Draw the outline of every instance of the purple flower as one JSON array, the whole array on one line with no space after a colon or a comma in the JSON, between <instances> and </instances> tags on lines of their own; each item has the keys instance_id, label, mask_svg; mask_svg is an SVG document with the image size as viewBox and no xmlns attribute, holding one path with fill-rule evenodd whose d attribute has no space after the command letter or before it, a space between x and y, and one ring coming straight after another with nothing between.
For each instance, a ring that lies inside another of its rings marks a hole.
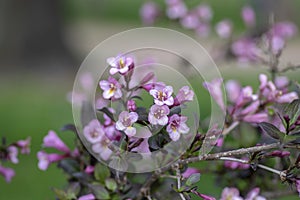
<instances>
[{"instance_id":1,"label":"purple flower","mask_svg":"<svg viewBox=\"0 0 300 200\"><path fill-rule=\"evenodd\" d=\"M266 200L266 198L262 196L259 195L260 191L260 188L254 188L250 191L249 191L245 199L246 200Z\"/></svg>"},{"instance_id":2,"label":"purple flower","mask_svg":"<svg viewBox=\"0 0 300 200\"><path fill-rule=\"evenodd\" d=\"M188 167L184 173L182 173L182 177L185 178L189 178L192 174L199 173L200 173L200 170L196 169L198 168Z\"/></svg>"},{"instance_id":3,"label":"purple flower","mask_svg":"<svg viewBox=\"0 0 300 200\"><path fill-rule=\"evenodd\" d=\"M135 123L138 119L138 114L134 112L130 112L130 113L126 111L122 111L119 116L119 118L117 122L116 123L116 129L121 130L119 131L124 131L126 135L128 135L130 137L134 136L136 133L136 128L132 127L133 123Z\"/></svg>"},{"instance_id":4,"label":"purple flower","mask_svg":"<svg viewBox=\"0 0 300 200\"><path fill-rule=\"evenodd\" d=\"M274 83L277 88L283 90L285 90L289 84L289 82L290 82L288 78L284 76L277 76L275 79Z\"/></svg>"},{"instance_id":5,"label":"purple flower","mask_svg":"<svg viewBox=\"0 0 300 200\"><path fill-rule=\"evenodd\" d=\"M213 14L212 10L210 6L206 4L203 4L199 6L196 9L197 13L201 20L206 21L210 21L212 18Z\"/></svg>"},{"instance_id":6,"label":"purple flower","mask_svg":"<svg viewBox=\"0 0 300 200\"><path fill-rule=\"evenodd\" d=\"M37 157L39 161L38 164L38 168L41 170L45 171L51 163L59 161L65 158L65 156L63 155L55 154L57 153L48 154L43 151L39 151L37 154Z\"/></svg>"},{"instance_id":7,"label":"purple flower","mask_svg":"<svg viewBox=\"0 0 300 200\"><path fill-rule=\"evenodd\" d=\"M154 99L155 104L160 105L160 106L165 104L166 105L170 106L173 105L174 101L173 97L172 96L173 90L172 86L166 86L166 87L159 89L153 89L149 91L150 95L151 95L155 98Z\"/></svg>"},{"instance_id":8,"label":"purple flower","mask_svg":"<svg viewBox=\"0 0 300 200\"><path fill-rule=\"evenodd\" d=\"M229 200L227 199L234 200L243 200L243 199L240 195L239 190L235 188L231 188L225 187L227 188L224 188L221 195L221 199L219 200Z\"/></svg>"},{"instance_id":9,"label":"purple flower","mask_svg":"<svg viewBox=\"0 0 300 200\"><path fill-rule=\"evenodd\" d=\"M79 197L78 200L96 200L96 197L91 193L89 194L87 194Z\"/></svg>"},{"instance_id":10,"label":"purple flower","mask_svg":"<svg viewBox=\"0 0 300 200\"><path fill-rule=\"evenodd\" d=\"M197 28L200 22L199 17L195 14L197 13L190 13L186 14L183 18L181 18L180 22L183 27L187 29L193 29Z\"/></svg>"},{"instance_id":11,"label":"purple flower","mask_svg":"<svg viewBox=\"0 0 300 200\"><path fill-rule=\"evenodd\" d=\"M251 27L255 25L256 21L255 16L256 18L254 10L249 6L245 6L242 10L242 17L244 22L246 26Z\"/></svg>"},{"instance_id":12,"label":"purple flower","mask_svg":"<svg viewBox=\"0 0 300 200\"><path fill-rule=\"evenodd\" d=\"M203 194L199 192L194 189L190 191L193 193L199 197L200 197L204 200L216 200L214 197Z\"/></svg>"},{"instance_id":13,"label":"purple flower","mask_svg":"<svg viewBox=\"0 0 300 200\"><path fill-rule=\"evenodd\" d=\"M170 112L169 107L165 105L161 106L154 104L155 105L151 106L150 111L148 116L148 120L151 124L156 125L161 125L163 126L167 124L168 122L168 118L167 116Z\"/></svg>"},{"instance_id":14,"label":"purple flower","mask_svg":"<svg viewBox=\"0 0 300 200\"><path fill-rule=\"evenodd\" d=\"M90 121L88 125L85 126L83 130L83 134L88 141L93 144L101 141L101 140L104 134L105 135L103 128L97 119L93 119L95 120Z\"/></svg>"},{"instance_id":15,"label":"purple flower","mask_svg":"<svg viewBox=\"0 0 300 200\"><path fill-rule=\"evenodd\" d=\"M18 157L18 151L17 147L12 145L13 146L9 146L7 149L8 153L8 158L12 163L17 164L19 161L17 155Z\"/></svg>"},{"instance_id":16,"label":"purple flower","mask_svg":"<svg viewBox=\"0 0 300 200\"><path fill-rule=\"evenodd\" d=\"M67 153L71 152L70 151L69 149L65 144L57 135L54 131L50 130L46 136L44 137L43 142L43 146L46 147L54 148L60 151Z\"/></svg>"},{"instance_id":17,"label":"purple flower","mask_svg":"<svg viewBox=\"0 0 300 200\"><path fill-rule=\"evenodd\" d=\"M121 138L121 133L116 129L115 124L113 124L104 128L105 134L110 140L119 141Z\"/></svg>"},{"instance_id":18,"label":"purple flower","mask_svg":"<svg viewBox=\"0 0 300 200\"><path fill-rule=\"evenodd\" d=\"M111 142L105 135L103 136L102 136L100 141L92 145L92 148L93 152L98 153L103 160L108 160L112 153L111 148L110 150L109 146L111 143Z\"/></svg>"},{"instance_id":19,"label":"purple flower","mask_svg":"<svg viewBox=\"0 0 300 200\"><path fill-rule=\"evenodd\" d=\"M285 151L275 150L273 151L269 153L268 152L268 156L276 157L280 157L280 158L288 156L290 156L290 152L289 151Z\"/></svg>"},{"instance_id":20,"label":"purple flower","mask_svg":"<svg viewBox=\"0 0 300 200\"><path fill-rule=\"evenodd\" d=\"M0 166L0 173L5 179L7 183L10 182L11 182L12 177L16 176L15 175L15 171L13 169L4 167L1 165Z\"/></svg>"},{"instance_id":21,"label":"purple flower","mask_svg":"<svg viewBox=\"0 0 300 200\"><path fill-rule=\"evenodd\" d=\"M288 93L281 95L277 98L277 102L280 103L289 103L296 99L298 99L298 94L295 92L291 92L289 93Z\"/></svg>"},{"instance_id":22,"label":"purple flower","mask_svg":"<svg viewBox=\"0 0 300 200\"><path fill-rule=\"evenodd\" d=\"M159 90L164 89L162 88L166 87L165 83L161 82L155 82L153 83L149 83L145 84L142 86L143 88L144 89L149 92L149 91L154 89Z\"/></svg>"},{"instance_id":23,"label":"purple flower","mask_svg":"<svg viewBox=\"0 0 300 200\"><path fill-rule=\"evenodd\" d=\"M133 69L134 64L133 59L131 57L119 56L117 57L111 57L107 59L107 63L111 66L110 73L112 75L116 74L118 72L123 75L127 73L132 67Z\"/></svg>"},{"instance_id":24,"label":"purple flower","mask_svg":"<svg viewBox=\"0 0 300 200\"><path fill-rule=\"evenodd\" d=\"M181 1L176 1L178 2L175 2L171 4L169 4L166 11L167 15L170 19L177 19L182 17L186 14L188 10L185 4Z\"/></svg>"},{"instance_id":25,"label":"purple flower","mask_svg":"<svg viewBox=\"0 0 300 200\"><path fill-rule=\"evenodd\" d=\"M278 23L277 23L272 27L270 31L272 35L274 35L280 37L284 39L293 37L297 32L297 28L296 25L290 22L280 22Z\"/></svg>"},{"instance_id":26,"label":"purple flower","mask_svg":"<svg viewBox=\"0 0 300 200\"><path fill-rule=\"evenodd\" d=\"M130 111L134 111L138 108L137 107L134 100L129 100L127 103L127 109Z\"/></svg>"},{"instance_id":27,"label":"purple flower","mask_svg":"<svg viewBox=\"0 0 300 200\"><path fill-rule=\"evenodd\" d=\"M300 196L300 179L297 179L295 183L296 184L296 188L299 194L299 198Z\"/></svg>"},{"instance_id":28,"label":"purple flower","mask_svg":"<svg viewBox=\"0 0 300 200\"><path fill-rule=\"evenodd\" d=\"M210 31L210 25L208 23L204 22L200 22L198 26L195 31L196 31L196 34L201 37L207 37L209 35Z\"/></svg>"},{"instance_id":29,"label":"purple flower","mask_svg":"<svg viewBox=\"0 0 300 200\"><path fill-rule=\"evenodd\" d=\"M141 7L140 11L140 15L144 24L149 25L153 24L158 16L159 14L159 9L156 3L152 2L147 2Z\"/></svg>"},{"instance_id":30,"label":"purple flower","mask_svg":"<svg viewBox=\"0 0 300 200\"><path fill-rule=\"evenodd\" d=\"M231 161L226 160L224 163L224 165L226 168L233 169L248 169L251 167L249 166L251 165L242 163Z\"/></svg>"},{"instance_id":31,"label":"purple flower","mask_svg":"<svg viewBox=\"0 0 300 200\"><path fill-rule=\"evenodd\" d=\"M212 98L213 98L223 111L225 111L225 105L223 99L223 93L221 87L223 82L222 79L214 79L210 82L204 82L203 85L209 92Z\"/></svg>"},{"instance_id":32,"label":"purple flower","mask_svg":"<svg viewBox=\"0 0 300 200\"><path fill-rule=\"evenodd\" d=\"M89 165L85 168L84 172L88 174L90 174L94 173L94 171L95 167L91 165Z\"/></svg>"},{"instance_id":33,"label":"purple flower","mask_svg":"<svg viewBox=\"0 0 300 200\"><path fill-rule=\"evenodd\" d=\"M191 90L190 89L188 86L185 86L181 88L176 96L174 102L175 100L174 105L178 105L182 104L186 102L193 101L194 96L194 92Z\"/></svg>"},{"instance_id":34,"label":"purple flower","mask_svg":"<svg viewBox=\"0 0 300 200\"><path fill-rule=\"evenodd\" d=\"M20 148L21 148L21 153L24 154L29 154L30 152L30 148L31 138L29 137L25 140L21 140L17 141L16 145Z\"/></svg>"},{"instance_id":35,"label":"purple flower","mask_svg":"<svg viewBox=\"0 0 300 200\"><path fill-rule=\"evenodd\" d=\"M95 105L96 109L100 110L101 109L108 106L109 104L109 100L102 98L104 97L101 97L97 98L97 99L95 103Z\"/></svg>"},{"instance_id":36,"label":"purple flower","mask_svg":"<svg viewBox=\"0 0 300 200\"><path fill-rule=\"evenodd\" d=\"M221 21L218 23L217 24L215 28L217 33L220 38L229 38L231 36L232 30L232 24L230 20L224 19L226 20Z\"/></svg>"},{"instance_id":37,"label":"purple flower","mask_svg":"<svg viewBox=\"0 0 300 200\"><path fill-rule=\"evenodd\" d=\"M257 56L260 52L260 51L256 44L254 40L250 38L241 38L233 43L231 47L232 53L236 56L237 56L240 61L245 62L251 61L255 61L257 60Z\"/></svg>"},{"instance_id":38,"label":"purple flower","mask_svg":"<svg viewBox=\"0 0 300 200\"><path fill-rule=\"evenodd\" d=\"M180 138L180 134L184 134L188 133L190 129L188 127L186 124L187 118L186 116L180 116L177 114L175 114L170 117L168 126L167 127L167 133L168 131L170 138L174 141L176 141Z\"/></svg>"},{"instance_id":39,"label":"purple flower","mask_svg":"<svg viewBox=\"0 0 300 200\"><path fill-rule=\"evenodd\" d=\"M121 86L118 82L117 80L112 77L109 77L108 80L103 80L98 83L103 91L103 98L105 99L109 99L113 97L116 99L121 98L122 95Z\"/></svg>"},{"instance_id":40,"label":"purple flower","mask_svg":"<svg viewBox=\"0 0 300 200\"><path fill-rule=\"evenodd\" d=\"M237 100L241 92L242 88L241 86L237 81L233 80L228 80L230 81L227 81L225 85L229 100L233 103L235 103Z\"/></svg>"},{"instance_id":41,"label":"purple flower","mask_svg":"<svg viewBox=\"0 0 300 200\"><path fill-rule=\"evenodd\" d=\"M248 115L244 117L243 116L243 121L250 123L259 123L268 121L269 117L268 119L268 114L266 113L255 113L257 114Z\"/></svg>"}]
</instances>

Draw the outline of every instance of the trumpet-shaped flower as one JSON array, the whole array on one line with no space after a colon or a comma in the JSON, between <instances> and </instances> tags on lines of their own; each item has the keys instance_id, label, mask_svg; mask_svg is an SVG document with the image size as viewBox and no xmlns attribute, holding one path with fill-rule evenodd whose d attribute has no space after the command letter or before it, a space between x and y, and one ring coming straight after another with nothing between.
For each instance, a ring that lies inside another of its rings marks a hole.
<instances>
[{"instance_id":1,"label":"trumpet-shaped flower","mask_svg":"<svg viewBox=\"0 0 300 200\"><path fill-rule=\"evenodd\" d=\"M182 104L186 102L193 101L194 93L188 86L185 86L181 88L175 98L175 102L174 105L178 105Z\"/></svg>"},{"instance_id":2,"label":"trumpet-shaped flower","mask_svg":"<svg viewBox=\"0 0 300 200\"><path fill-rule=\"evenodd\" d=\"M173 90L172 86L165 86L167 87L157 89L153 89L148 92L154 97L154 100L155 104L161 106L165 104L166 105L170 106L174 104L174 100L172 96Z\"/></svg>"},{"instance_id":3,"label":"trumpet-shaped flower","mask_svg":"<svg viewBox=\"0 0 300 200\"><path fill-rule=\"evenodd\" d=\"M103 91L103 95L102 93L104 99L111 99L112 97L116 99L122 98L121 97L122 95L121 86L118 82L117 80L112 77L109 77L108 80L103 80L99 82L100 87Z\"/></svg>"},{"instance_id":4,"label":"trumpet-shaped flower","mask_svg":"<svg viewBox=\"0 0 300 200\"><path fill-rule=\"evenodd\" d=\"M190 129L188 127L186 124L187 118L186 116L180 116L177 114L175 114L170 117L168 126L167 127L167 133L168 131L170 138L174 141L176 141L180 138L180 134L184 134L188 133Z\"/></svg>"},{"instance_id":5,"label":"trumpet-shaped flower","mask_svg":"<svg viewBox=\"0 0 300 200\"><path fill-rule=\"evenodd\" d=\"M124 111L120 113L118 121L116 123L116 129L121 130L119 131L124 131L126 135L128 135L130 137L135 135L136 133L136 127L135 129L132 125L138 120L138 114L134 112L130 112Z\"/></svg>"},{"instance_id":6,"label":"trumpet-shaped flower","mask_svg":"<svg viewBox=\"0 0 300 200\"><path fill-rule=\"evenodd\" d=\"M44 137L43 142L43 146L45 147L49 147L54 148L60 151L67 153L71 152L70 151L68 147L66 145L57 135L54 131L50 130L46 136Z\"/></svg>"},{"instance_id":7,"label":"trumpet-shaped flower","mask_svg":"<svg viewBox=\"0 0 300 200\"><path fill-rule=\"evenodd\" d=\"M6 182L11 182L12 177L16 176L15 175L15 171L13 169L4 167L1 165L0 166L0 174L5 178Z\"/></svg>"},{"instance_id":8,"label":"trumpet-shaped flower","mask_svg":"<svg viewBox=\"0 0 300 200\"><path fill-rule=\"evenodd\" d=\"M38 167L39 169L44 171L48 168L51 163L59 161L65 158L65 156L63 155L58 154L54 153L48 154L43 151L39 151L37 154L37 157L39 161L38 163Z\"/></svg>"},{"instance_id":9,"label":"trumpet-shaped flower","mask_svg":"<svg viewBox=\"0 0 300 200\"><path fill-rule=\"evenodd\" d=\"M160 106L159 106L155 104L150 108L149 116L148 114L148 120L151 124L156 125L158 124L163 126L167 124L168 123L168 119L167 115L171 112L170 111L167 105Z\"/></svg>"}]
</instances>

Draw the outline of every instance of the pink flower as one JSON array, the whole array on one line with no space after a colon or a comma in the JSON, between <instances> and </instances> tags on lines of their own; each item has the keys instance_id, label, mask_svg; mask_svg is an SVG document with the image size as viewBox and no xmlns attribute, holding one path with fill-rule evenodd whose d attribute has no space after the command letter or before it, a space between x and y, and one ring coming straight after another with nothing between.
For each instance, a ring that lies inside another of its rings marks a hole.
<instances>
[{"instance_id":1,"label":"pink flower","mask_svg":"<svg viewBox=\"0 0 300 200\"><path fill-rule=\"evenodd\" d=\"M255 188L250 191L248 193L245 199L246 200L266 200L266 198L262 196L259 195L260 191L260 188Z\"/></svg>"},{"instance_id":2,"label":"pink flower","mask_svg":"<svg viewBox=\"0 0 300 200\"><path fill-rule=\"evenodd\" d=\"M0 166L0 174L5 178L6 182L11 182L13 176L14 177L15 175L15 171L13 169L4 167L1 165Z\"/></svg>"},{"instance_id":3,"label":"pink flower","mask_svg":"<svg viewBox=\"0 0 300 200\"><path fill-rule=\"evenodd\" d=\"M171 4L169 4L166 11L167 15L170 19L177 19L182 17L186 14L188 10L185 4L181 1L176 1L178 2L175 2Z\"/></svg>"},{"instance_id":4,"label":"pink flower","mask_svg":"<svg viewBox=\"0 0 300 200\"><path fill-rule=\"evenodd\" d=\"M277 23L272 27L270 31L273 34L271 35L275 35L284 39L293 37L297 32L297 28L296 25L290 22L280 22L278 23Z\"/></svg>"},{"instance_id":5,"label":"pink flower","mask_svg":"<svg viewBox=\"0 0 300 200\"><path fill-rule=\"evenodd\" d=\"M243 200L243 199L240 195L239 190L235 188L231 188L225 187L227 188L224 188L221 195L221 199L219 200L229 200L227 199L234 200Z\"/></svg>"},{"instance_id":6,"label":"pink flower","mask_svg":"<svg viewBox=\"0 0 300 200\"><path fill-rule=\"evenodd\" d=\"M54 148L60 151L67 153L71 152L70 151L69 149L65 144L57 135L54 131L51 130L47 133L49 134L45 136L43 140L43 146L45 147L49 147Z\"/></svg>"},{"instance_id":7,"label":"pink flower","mask_svg":"<svg viewBox=\"0 0 300 200\"><path fill-rule=\"evenodd\" d=\"M266 113L255 113L257 114L249 115L245 116L243 119L243 121L250 123L259 123L268 121L269 117L268 119L268 114Z\"/></svg>"},{"instance_id":8,"label":"pink flower","mask_svg":"<svg viewBox=\"0 0 300 200\"><path fill-rule=\"evenodd\" d=\"M251 165L242 163L231 161L226 160L224 163L224 165L226 168L233 169L248 169L251 167L249 166Z\"/></svg>"},{"instance_id":9,"label":"pink flower","mask_svg":"<svg viewBox=\"0 0 300 200\"><path fill-rule=\"evenodd\" d=\"M280 103L289 103L296 99L298 99L298 94L295 92L289 92L291 93L287 93L282 95L277 98L277 102Z\"/></svg>"},{"instance_id":10,"label":"pink flower","mask_svg":"<svg viewBox=\"0 0 300 200\"><path fill-rule=\"evenodd\" d=\"M39 161L38 164L38 168L41 170L45 171L51 163L59 161L65 158L65 156L63 155L55 154L57 153L48 154L43 151L39 151L37 154L37 157Z\"/></svg>"},{"instance_id":11,"label":"pink flower","mask_svg":"<svg viewBox=\"0 0 300 200\"><path fill-rule=\"evenodd\" d=\"M176 141L180 138L180 134L184 134L188 133L190 129L188 127L186 124L187 118L186 116L180 116L177 114L175 114L170 117L168 126L167 127L167 133L168 131L170 138L174 141Z\"/></svg>"},{"instance_id":12,"label":"pink flower","mask_svg":"<svg viewBox=\"0 0 300 200\"><path fill-rule=\"evenodd\" d=\"M299 194L299 198L300 196L300 179L297 179L295 183L296 183L296 188Z\"/></svg>"},{"instance_id":13,"label":"pink flower","mask_svg":"<svg viewBox=\"0 0 300 200\"><path fill-rule=\"evenodd\" d=\"M13 146L9 146L7 149L8 153L8 158L12 163L17 164L19 161L17 155L18 157L18 151L17 147L12 145Z\"/></svg>"},{"instance_id":14,"label":"pink flower","mask_svg":"<svg viewBox=\"0 0 300 200\"><path fill-rule=\"evenodd\" d=\"M237 56L240 61L245 62L251 61L255 61L257 60L257 56L260 52L260 51L256 44L254 40L249 38L241 38L233 43L231 47L232 53L236 56Z\"/></svg>"},{"instance_id":15,"label":"pink flower","mask_svg":"<svg viewBox=\"0 0 300 200\"><path fill-rule=\"evenodd\" d=\"M196 13L191 12L193 13L189 13L187 14L182 18L181 18L180 22L183 27L187 29L193 29L197 28L200 22L199 18L196 14Z\"/></svg>"},{"instance_id":16,"label":"pink flower","mask_svg":"<svg viewBox=\"0 0 300 200\"><path fill-rule=\"evenodd\" d=\"M104 128L105 135L111 140L118 141L121 139L121 133L116 129L115 124L113 124Z\"/></svg>"},{"instance_id":17,"label":"pink flower","mask_svg":"<svg viewBox=\"0 0 300 200\"><path fill-rule=\"evenodd\" d=\"M209 92L211 96L216 102L223 111L225 111L225 105L223 99L223 94L222 89L221 87L223 82L222 79L214 79L210 82L204 82L203 85Z\"/></svg>"},{"instance_id":18,"label":"pink flower","mask_svg":"<svg viewBox=\"0 0 300 200\"><path fill-rule=\"evenodd\" d=\"M85 195L84 195L78 198L78 200L96 200L96 197L92 194L87 194Z\"/></svg>"},{"instance_id":19,"label":"pink flower","mask_svg":"<svg viewBox=\"0 0 300 200\"><path fill-rule=\"evenodd\" d=\"M269 153L268 152L268 156L281 157L290 156L290 152L289 151L285 151L275 150L273 151Z\"/></svg>"},{"instance_id":20,"label":"pink flower","mask_svg":"<svg viewBox=\"0 0 300 200\"><path fill-rule=\"evenodd\" d=\"M242 10L242 17L246 26L251 27L255 25L256 21L255 17L255 13L253 9L249 6L245 6Z\"/></svg>"},{"instance_id":21,"label":"pink flower","mask_svg":"<svg viewBox=\"0 0 300 200\"><path fill-rule=\"evenodd\" d=\"M227 81L225 85L229 100L233 103L235 103L237 100L241 92L242 88L238 82L234 80L230 80L228 81Z\"/></svg>"},{"instance_id":22,"label":"pink flower","mask_svg":"<svg viewBox=\"0 0 300 200\"><path fill-rule=\"evenodd\" d=\"M134 100L129 100L127 103L127 109L130 111L134 111L138 108L137 107Z\"/></svg>"},{"instance_id":23,"label":"pink flower","mask_svg":"<svg viewBox=\"0 0 300 200\"><path fill-rule=\"evenodd\" d=\"M103 160L108 160L112 153L111 148L110 150L109 146L111 143L111 142L105 135L101 137L101 141L98 142L92 145L92 150L96 153L98 153Z\"/></svg>"},{"instance_id":24,"label":"pink flower","mask_svg":"<svg viewBox=\"0 0 300 200\"><path fill-rule=\"evenodd\" d=\"M101 109L108 106L109 104L109 100L102 98L104 97L101 97L97 98L97 99L95 103L95 105L96 109L100 110Z\"/></svg>"},{"instance_id":25,"label":"pink flower","mask_svg":"<svg viewBox=\"0 0 300 200\"><path fill-rule=\"evenodd\" d=\"M147 2L141 7L140 11L140 15L144 24L149 25L153 24L158 16L159 14L159 9L156 3L154 2Z\"/></svg>"},{"instance_id":26,"label":"pink flower","mask_svg":"<svg viewBox=\"0 0 300 200\"><path fill-rule=\"evenodd\" d=\"M210 30L211 28L209 24L205 22L200 22L198 26L195 31L196 31L196 34L201 37L207 37L209 34L211 30Z\"/></svg>"},{"instance_id":27,"label":"pink flower","mask_svg":"<svg viewBox=\"0 0 300 200\"><path fill-rule=\"evenodd\" d=\"M121 98L122 95L121 86L118 82L117 80L112 77L109 77L107 81L105 80L100 81L99 84L102 90L103 90L103 94L102 94L104 99L109 99L113 97L116 99Z\"/></svg>"},{"instance_id":28,"label":"pink flower","mask_svg":"<svg viewBox=\"0 0 300 200\"><path fill-rule=\"evenodd\" d=\"M21 140L17 141L16 145L20 148L21 148L21 153L24 154L29 154L30 152L30 148L31 138L29 137L25 140Z\"/></svg>"},{"instance_id":29,"label":"pink flower","mask_svg":"<svg viewBox=\"0 0 300 200\"><path fill-rule=\"evenodd\" d=\"M92 174L94 171L95 167L91 165L89 165L85 168L84 172L88 174Z\"/></svg>"},{"instance_id":30,"label":"pink flower","mask_svg":"<svg viewBox=\"0 0 300 200\"><path fill-rule=\"evenodd\" d=\"M178 105L182 104L186 102L193 101L194 96L194 92L191 90L190 90L188 86L185 86L181 88L175 98L175 102L174 105Z\"/></svg>"},{"instance_id":31,"label":"pink flower","mask_svg":"<svg viewBox=\"0 0 300 200\"><path fill-rule=\"evenodd\" d=\"M222 21L218 22L215 28L217 33L220 38L225 38L225 39L230 37L232 32L232 24L230 20L226 19Z\"/></svg>"},{"instance_id":32,"label":"pink flower","mask_svg":"<svg viewBox=\"0 0 300 200\"><path fill-rule=\"evenodd\" d=\"M116 129L122 131L124 131L126 135L128 135L130 137L134 136L136 133L136 128L132 127L133 123L135 123L138 119L138 114L134 112L130 112L130 113L126 111L122 111L119 116L119 118L117 122L116 123Z\"/></svg>"},{"instance_id":33,"label":"pink flower","mask_svg":"<svg viewBox=\"0 0 300 200\"><path fill-rule=\"evenodd\" d=\"M173 90L172 86L166 86L166 87L159 89L152 89L148 92L154 97L154 103L160 106L164 105L164 104L169 106L173 105L174 101L173 97L172 96Z\"/></svg>"},{"instance_id":34,"label":"pink flower","mask_svg":"<svg viewBox=\"0 0 300 200\"><path fill-rule=\"evenodd\" d=\"M143 88L144 89L149 92L149 91L154 89L159 90L163 89L163 88L167 86L162 82L152 82L154 83L149 83L145 84L142 86Z\"/></svg>"},{"instance_id":35,"label":"pink flower","mask_svg":"<svg viewBox=\"0 0 300 200\"><path fill-rule=\"evenodd\" d=\"M182 177L185 178L189 178L192 174L199 173L201 173L199 172L201 171L196 168L188 167L184 173L182 173Z\"/></svg>"},{"instance_id":36,"label":"pink flower","mask_svg":"<svg viewBox=\"0 0 300 200\"><path fill-rule=\"evenodd\" d=\"M133 59L131 57L119 56L117 57L111 57L107 59L107 63L111 66L110 73L112 75L116 74L118 72L123 75L127 73L132 67L133 69L134 64Z\"/></svg>"},{"instance_id":37,"label":"pink flower","mask_svg":"<svg viewBox=\"0 0 300 200\"><path fill-rule=\"evenodd\" d=\"M84 127L83 132L83 134L88 141L93 144L101 141L102 138L105 134L103 128L97 119L93 119L95 120L90 121L88 125Z\"/></svg>"},{"instance_id":38,"label":"pink flower","mask_svg":"<svg viewBox=\"0 0 300 200\"><path fill-rule=\"evenodd\" d=\"M201 20L206 21L210 21L212 18L213 14L212 10L210 6L206 4L203 4L199 6L196 9L197 13Z\"/></svg>"},{"instance_id":39,"label":"pink flower","mask_svg":"<svg viewBox=\"0 0 300 200\"><path fill-rule=\"evenodd\" d=\"M168 123L168 119L167 115L171 112L170 111L167 105L160 106L159 106L155 104L150 108L150 111L148 116L148 120L151 124L156 125L161 125L163 126L167 124Z\"/></svg>"}]
</instances>

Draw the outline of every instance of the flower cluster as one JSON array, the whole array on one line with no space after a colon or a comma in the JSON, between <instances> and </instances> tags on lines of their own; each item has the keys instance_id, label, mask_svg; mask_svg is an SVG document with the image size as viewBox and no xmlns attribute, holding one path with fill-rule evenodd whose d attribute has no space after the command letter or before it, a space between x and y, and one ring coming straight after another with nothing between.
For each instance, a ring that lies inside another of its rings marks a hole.
<instances>
[{"instance_id":1,"label":"flower cluster","mask_svg":"<svg viewBox=\"0 0 300 200\"><path fill-rule=\"evenodd\" d=\"M5 141L5 138L3 138L2 146L1 144L0 147L0 174L5 178L6 182L10 182L15 175L15 171L11 168L5 167L1 164L4 162L10 162L14 164L18 164L19 162L18 156L19 150L21 154L29 154L30 152L30 146L31 138L27 138L26 140L20 140L11 144L7 145Z\"/></svg>"},{"instance_id":2,"label":"flower cluster","mask_svg":"<svg viewBox=\"0 0 300 200\"><path fill-rule=\"evenodd\" d=\"M108 160L112 153L110 146L121 140L125 140L132 144L138 140L138 137L134 137L138 134L137 126L146 124L149 131L159 128L167 132L171 140L175 141L179 140L181 134L186 134L190 131L187 125L188 118L178 113L171 113L171 110L193 100L194 92L187 86L183 86L178 92L175 97L173 87L161 82L157 82L153 72L146 73L142 79L135 84L132 80L137 78L134 73L135 65L133 57L118 55L120 56L108 58L107 62L110 67L108 79L99 81L99 85L102 93L101 98L96 100L96 107L102 114L102 118L92 120L83 128L83 134L89 144L91 144L91 149L104 160ZM148 107L137 106L137 100L143 89L153 100L153 104ZM112 107L108 107L109 100L114 104L119 103L122 107L117 109ZM132 151L139 149L137 145ZM152 133L148 138L155 135ZM145 119L142 116L148 115ZM139 145L143 145L146 140Z\"/></svg>"}]
</instances>

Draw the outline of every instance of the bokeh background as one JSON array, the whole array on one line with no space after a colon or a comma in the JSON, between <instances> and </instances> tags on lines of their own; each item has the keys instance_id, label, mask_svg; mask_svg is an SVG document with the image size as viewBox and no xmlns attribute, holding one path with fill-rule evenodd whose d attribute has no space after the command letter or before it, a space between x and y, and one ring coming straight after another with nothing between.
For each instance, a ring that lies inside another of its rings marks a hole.
<instances>
[{"instance_id":1,"label":"bokeh background","mask_svg":"<svg viewBox=\"0 0 300 200\"><path fill-rule=\"evenodd\" d=\"M67 93L72 90L72 86L76 71L87 54L99 43L110 36L125 30L143 26L139 16L139 9L145 1L137 0L87 0L83 1L77 0L29 0L25 1L17 0L0 0L0 137L6 136L8 143L20 139L24 139L30 135L32 139L31 154L27 156L22 156L19 164L14 166L8 163L3 164L15 168L16 174L11 183L7 184L0 176L0 199L7 200L48 200L55 198L51 188L64 186L66 176L53 165L44 173L37 168L36 152L41 148L42 139L50 129L56 130L71 148L75 137L71 132L61 133L60 128L67 123L72 123L71 105L67 100ZM275 20L293 20L299 27L300 21L299 14L300 1L294 0L253 0L249 1L229 0L225 2L217 0L212 0L205 2L210 4L214 12L213 23L225 18L231 19L235 27L235 34L243 31L244 27L240 15L241 8L246 4L251 4L258 13L258 21L263 27L266 22L269 11L275 13ZM258 85L257 80L258 74L267 70L262 66L239 66L232 62L217 62L219 67L225 79L234 78L240 80L243 84ZM218 41L217 37L213 34L207 38L199 38L193 33L182 29L177 23L166 20L160 20L154 25L175 29L185 33L196 39L207 49L211 49ZM283 56L282 61L296 64L300 63L299 51L300 47L300 38L298 36L289 42ZM215 188L211 179L204 176L205 184L198 185L202 190L218 196L222 188ZM287 74L294 79L299 79L299 71ZM200 98L201 104L205 105L209 99L207 95ZM205 1L191 0L187 5L192 6ZM203 118L209 114L209 108L202 113ZM163 5L163 0L158 1L158 3ZM298 199L290 196L288 199Z\"/></svg>"}]
</instances>

